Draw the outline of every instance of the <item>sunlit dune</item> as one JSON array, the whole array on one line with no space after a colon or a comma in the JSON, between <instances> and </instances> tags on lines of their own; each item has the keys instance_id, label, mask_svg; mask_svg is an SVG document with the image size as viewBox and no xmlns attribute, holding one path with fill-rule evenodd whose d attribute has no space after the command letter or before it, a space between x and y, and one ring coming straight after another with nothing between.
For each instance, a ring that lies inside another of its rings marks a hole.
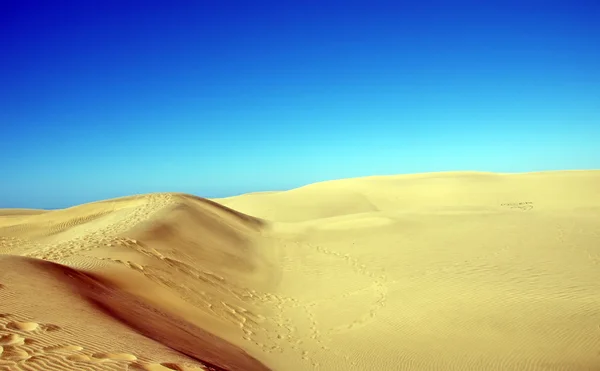
<instances>
[{"instance_id":1,"label":"sunlit dune","mask_svg":"<svg viewBox=\"0 0 600 371\"><path fill-rule=\"evenodd\" d=\"M179 193L148 194L96 202L60 210L0 209L0 370L139 370L154 371L191 370L273 371L423 370L600 370L600 171L565 171L518 174L464 172L370 177L330 181L281 192L262 192L211 200Z\"/></svg>"}]
</instances>

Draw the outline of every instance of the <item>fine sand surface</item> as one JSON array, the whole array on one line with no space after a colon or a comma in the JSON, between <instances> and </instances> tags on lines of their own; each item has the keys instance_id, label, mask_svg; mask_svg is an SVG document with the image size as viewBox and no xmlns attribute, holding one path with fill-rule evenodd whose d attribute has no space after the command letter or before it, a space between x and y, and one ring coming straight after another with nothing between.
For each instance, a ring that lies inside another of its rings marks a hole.
<instances>
[{"instance_id":1,"label":"fine sand surface","mask_svg":"<svg viewBox=\"0 0 600 371\"><path fill-rule=\"evenodd\" d=\"M502 174L465 172L358 178L319 183L284 192L256 193L216 200L181 194L152 194L101 201L56 211L0 209L0 370L60 371L65 370L186 370L278 371L419 370L600 370L600 171L566 171L522 174Z\"/></svg>"}]
</instances>

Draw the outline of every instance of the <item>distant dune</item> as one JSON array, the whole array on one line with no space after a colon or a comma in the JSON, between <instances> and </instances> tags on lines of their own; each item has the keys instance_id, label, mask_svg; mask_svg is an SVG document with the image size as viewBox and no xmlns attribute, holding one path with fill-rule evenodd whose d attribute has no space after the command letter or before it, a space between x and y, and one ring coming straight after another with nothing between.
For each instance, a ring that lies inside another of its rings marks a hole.
<instances>
[{"instance_id":1,"label":"distant dune","mask_svg":"<svg viewBox=\"0 0 600 371\"><path fill-rule=\"evenodd\" d=\"M600 171L566 171L514 174L465 172L369 177L317 183L289 191L256 193L214 200L178 193L147 194L102 201L54 211L15 209L0 210L0 370L134 370L329 371L368 370L600 370Z\"/></svg>"},{"instance_id":2,"label":"distant dune","mask_svg":"<svg viewBox=\"0 0 600 371\"><path fill-rule=\"evenodd\" d=\"M49 211L46 210L28 209L27 209L0 209L0 216L13 216L34 215L41 214Z\"/></svg>"}]
</instances>

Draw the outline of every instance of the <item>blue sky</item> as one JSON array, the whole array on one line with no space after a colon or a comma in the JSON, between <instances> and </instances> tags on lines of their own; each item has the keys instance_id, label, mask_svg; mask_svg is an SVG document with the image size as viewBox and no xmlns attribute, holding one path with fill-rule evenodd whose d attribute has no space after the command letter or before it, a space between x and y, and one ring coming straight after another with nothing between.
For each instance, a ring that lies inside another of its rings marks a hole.
<instances>
[{"instance_id":1,"label":"blue sky","mask_svg":"<svg viewBox=\"0 0 600 371\"><path fill-rule=\"evenodd\" d=\"M130 194L163 191L187 192L211 198L256 191L287 189L322 180L371 175L457 170L510 172L600 168L600 21L598 1L418 1L201 1L46 1L14 0L0 2L0 207L54 208Z\"/></svg>"}]
</instances>

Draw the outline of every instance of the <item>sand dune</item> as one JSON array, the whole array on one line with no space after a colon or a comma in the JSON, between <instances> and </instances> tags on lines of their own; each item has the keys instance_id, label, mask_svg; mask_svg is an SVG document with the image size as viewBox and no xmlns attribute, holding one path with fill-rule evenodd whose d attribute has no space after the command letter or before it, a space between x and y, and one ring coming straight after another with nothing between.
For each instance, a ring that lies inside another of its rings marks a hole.
<instances>
[{"instance_id":1,"label":"sand dune","mask_svg":"<svg viewBox=\"0 0 600 371\"><path fill-rule=\"evenodd\" d=\"M317 183L289 191L256 193L211 201L186 194L151 194L101 201L55 211L12 209L0 211L0 370L280 370L600 370L600 170L516 174L466 172L359 178Z\"/></svg>"}]
</instances>

